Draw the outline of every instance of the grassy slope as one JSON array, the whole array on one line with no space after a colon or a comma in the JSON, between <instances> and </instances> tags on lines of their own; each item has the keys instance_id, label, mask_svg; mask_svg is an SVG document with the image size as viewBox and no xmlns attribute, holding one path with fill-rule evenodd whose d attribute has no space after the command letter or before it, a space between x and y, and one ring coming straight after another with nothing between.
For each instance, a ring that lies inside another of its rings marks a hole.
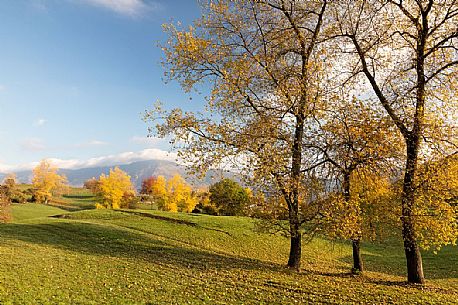
<instances>
[{"instance_id":1,"label":"grassy slope","mask_svg":"<svg viewBox=\"0 0 458 305\"><path fill-rule=\"evenodd\" d=\"M404 282L404 262L400 246L365 245L364 258L369 272L363 277L353 277L347 274L351 260L351 248L346 244L333 244L323 240L316 240L304 247L303 262L304 271L299 274L286 270L283 266L287 259L288 241L282 237L254 233L251 229L253 225L251 219L243 218L176 214L154 211L143 211L151 216L119 211L97 210L71 212L53 207L29 204L14 207L14 223L0 226L0 303L19 303L126 304L197 304L201 303L222 304L288 304L312 302L339 303L365 303L446 304L458 301L458 248L447 247L437 255L424 253L425 273L429 279L426 288L405 287ZM45 216L68 213L66 218L51 218ZM72 198L79 204L88 198Z\"/></svg>"}]
</instances>

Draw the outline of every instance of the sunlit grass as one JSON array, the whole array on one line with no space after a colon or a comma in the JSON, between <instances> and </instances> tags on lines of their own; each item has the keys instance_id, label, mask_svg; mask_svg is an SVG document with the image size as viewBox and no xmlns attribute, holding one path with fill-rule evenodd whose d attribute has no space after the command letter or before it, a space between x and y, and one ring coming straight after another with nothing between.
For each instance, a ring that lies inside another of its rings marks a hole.
<instances>
[{"instance_id":1,"label":"sunlit grass","mask_svg":"<svg viewBox=\"0 0 458 305\"><path fill-rule=\"evenodd\" d=\"M86 210L71 212L51 206L29 204L13 206L14 223L0 225L0 303L25 304L272 304L337 303L357 303L448 304L458 299L458 256L456 247L447 247L438 254L424 253L425 271L428 281L425 287L413 287L405 285L405 269L402 249L396 241L389 244L365 244L363 254L368 271L362 276L354 277L349 274L351 263L351 249L348 244L316 239L303 247L303 271L297 274L284 267L288 253L288 240L282 237L253 232L253 219L242 217L221 217L163 212L147 210L122 211L102 210ZM64 214L65 218L47 217Z\"/></svg>"}]
</instances>

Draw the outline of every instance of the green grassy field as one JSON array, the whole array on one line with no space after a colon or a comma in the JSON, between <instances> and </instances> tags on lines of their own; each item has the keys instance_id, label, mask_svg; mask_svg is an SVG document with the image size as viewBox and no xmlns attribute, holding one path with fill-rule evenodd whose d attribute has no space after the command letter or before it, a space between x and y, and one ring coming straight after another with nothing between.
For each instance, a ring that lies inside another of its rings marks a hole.
<instances>
[{"instance_id":1,"label":"green grassy field","mask_svg":"<svg viewBox=\"0 0 458 305\"><path fill-rule=\"evenodd\" d=\"M363 253L368 271L362 276L354 277L348 273L351 265L351 247L345 243L333 243L319 238L303 247L303 271L299 274L284 268L288 252L288 240L282 237L253 232L253 220L241 217L218 217L203 215L177 214L146 210L119 211L103 210L83 210L92 206L90 193L64 196L59 207L33 204L17 205L13 207L13 223L0 225L0 304L294 304L315 303L348 304L352 303L369 304L450 304L458 302L458 251L456 247L446 247L438 254L424 253L425 274L428 279L426 287L405 286L403 252L399 245L365 244Z\"/></svg>"}]
</instances>

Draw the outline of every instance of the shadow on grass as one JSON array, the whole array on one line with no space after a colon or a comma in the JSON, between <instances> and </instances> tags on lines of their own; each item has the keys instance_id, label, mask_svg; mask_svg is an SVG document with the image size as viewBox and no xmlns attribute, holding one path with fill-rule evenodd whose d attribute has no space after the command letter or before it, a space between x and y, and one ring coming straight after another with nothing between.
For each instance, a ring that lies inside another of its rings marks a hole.
<instances>
[{"instance_id":1,"label":"shadow on grass","mask_svg":"<svg viewBox=\"0 0 458 305\"><path fill-rule=\"evenodd\" d=\"M62 197L70 199L74 199L87 200L93 199L96 197L93 195L62 195Z\"/></svg>"},{"instance_id":2,"label":"shadow on grass","mask_svg":"<svg viewBox=\"0 0 458 305\"><path fill-rule=\"evenodd\" d=\"M199 270L212 269L234 269L257 270L262 271L267 270L281 272L288 272L282 266L272 263L263 262L258 260L231 256L198 249L194 249L180 246L160 240L154 236L132 232L116 228L93 224L70 222L56 222L43 224L7 224L0 226L0 234L3 238L22 241L86 254L99 255L107 255L115 257L143 260L155 264L163 264L183 268Z\"/></svg>"},{"instance_id":3,"label":"shadow on grass","mask_svg":"<svg viewBox=\"0 0 458 305\"><path fill-rule=\"evenodd\" d=\"M65 211L72 212L80 211L85 210L95 209L95 206L90 204L86 204L78 205L61 203L55 202L51 202L49 205L60 209Z\"/></svg>"},{"instance_id":4,"label":"shadow on grass","mask_svg":"<svg viewBox=\"0 0 458 305\"><path fill-rule=\"evenodd\" d=\"M188 221L186 220L169 217L147 213L129 210L114 210L114 211L138 216L160 220L169 222L177 224L182 224L187 225L193 227L199 227L206 230L214 231L226 234L227 235L232 236L230 233L224 230L201 226L194 222Z\"/></svg>"},{"instance_id":5,"label":"shadow on grass","mask_svg":"<svg viewBox=\"0 0 458 305\"><path fill-rule=\"evenodd\" d=\"M400 242L392 241L390 243L384 244L364 244L362 247L363 252L362 257L366 271L378 272L402 277L406 277L407 273L406 260L404 255L403 246ZM446 246L436 254L430 251L422 251L423 266L426 279L445 279L458 278L458 246ZM383 281L378 284L391 285L404 285L405 282L394 281L385 283ZM340 260L351 265L353 261L352 256L346 256Z\"/></svg>"}]
</instances>

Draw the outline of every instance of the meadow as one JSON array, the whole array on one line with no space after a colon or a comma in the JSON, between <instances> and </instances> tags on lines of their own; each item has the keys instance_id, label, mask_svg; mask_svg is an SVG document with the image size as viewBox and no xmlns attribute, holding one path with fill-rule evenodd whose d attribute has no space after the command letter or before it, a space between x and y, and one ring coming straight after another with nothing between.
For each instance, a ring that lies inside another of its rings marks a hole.
<instances>
[{"instance_id":1,"label":"meadow","mask_svg":"<svg viewBox=\"0 0 458 305\"><path fill-rule=\"evenodd\" d=\"M381 243L364 243L363 252L367 272L359 276L351 276L351 248L348 242L334 242L318 238L303 245L302 272L296 273L284 267L288 256L289 240L283 237L255 232L253 219L243 217L229 217L165 212L153 210L93 210L93 198L87 191L75 190L59 199L52 205L28 204L13 205L13 222L0 225L0 304L297 304L316 303L339 304L458 304L458 247L446 247L437 254L424 252L424 265L427 282L425 286L406 285L405 280L405 263L400 240Z\"/></svg>"}]
</instances>

